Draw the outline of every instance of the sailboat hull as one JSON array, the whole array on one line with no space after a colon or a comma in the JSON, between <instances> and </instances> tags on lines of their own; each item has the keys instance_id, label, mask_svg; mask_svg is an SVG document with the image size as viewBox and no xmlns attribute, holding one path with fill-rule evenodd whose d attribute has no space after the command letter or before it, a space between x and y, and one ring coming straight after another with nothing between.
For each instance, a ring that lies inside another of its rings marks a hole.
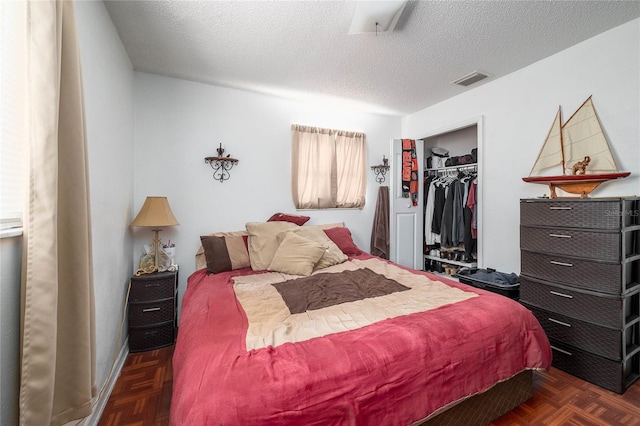
<instances>
[{"instance_id":1,"label":"sailboat hull","mask_svg":"<svg viewBox=\"0 0 640 426\"><path fill-rule=\"evenodd\" d=\"M547 176L531 176L522 178L524 182L544 184L549 185L550 191L550 198L557 198L556 187L568 193L580 195L581 198L585 198L596 188L601 184L608 181L626 177L630 175L630 172L615 172L617 173L595 174L573 175Z\"/></svg>"}]
</instances>

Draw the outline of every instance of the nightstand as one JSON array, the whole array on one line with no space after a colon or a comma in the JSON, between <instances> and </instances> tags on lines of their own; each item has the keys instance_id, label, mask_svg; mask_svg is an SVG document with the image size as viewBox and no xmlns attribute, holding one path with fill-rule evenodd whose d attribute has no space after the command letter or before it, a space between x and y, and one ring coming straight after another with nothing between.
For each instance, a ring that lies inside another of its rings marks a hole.
<instances>
[{"instance_id":1,"label":"nightstand","mask_svg":"<svg viewBox=\"0 0 640 426\"><path fill-rule=\"evenodd\" d=\"M146 351L174 344L176 332L177 296L178 271L173 272L162 272L132 277L128 308L129 312L128 330L129 334L129 352L135 352Z\"/></svg>"}]
</instances>

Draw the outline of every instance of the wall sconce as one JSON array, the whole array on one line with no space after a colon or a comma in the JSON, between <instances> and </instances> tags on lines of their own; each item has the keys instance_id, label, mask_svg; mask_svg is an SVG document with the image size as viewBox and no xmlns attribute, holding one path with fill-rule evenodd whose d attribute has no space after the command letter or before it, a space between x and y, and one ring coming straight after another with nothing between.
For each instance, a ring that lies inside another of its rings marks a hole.
<instances>
[{"instance_id":1,"label":"wall sconce","mask_svg":"<svg viewBox=\"0 0 640 426\"><path fill-rule=\"evenodd\" d=\"M205 157L205 163L209 164L214 171L213 178L222 182L229 179L230 177L229 171L231 170L233 166L237 164L239 160L231 157L230 154L223 156L224 150L221 143L217 151L218 156L214 157Z\"/></svg>"},{"instance_id":2,"label":"wall sconce","mask_svg":"<svg viewBox=\"0 0 640 426\"><path fill-rule=\"evenodd\" d=\"M373 166L370 167L374 171L376 178L375 177L377 183L381 184L385 181L386 177L385 176L390 167L388 164L388 158L387 160L383 154L383 163L379 165Z\"/></svg>"}]
</instances>

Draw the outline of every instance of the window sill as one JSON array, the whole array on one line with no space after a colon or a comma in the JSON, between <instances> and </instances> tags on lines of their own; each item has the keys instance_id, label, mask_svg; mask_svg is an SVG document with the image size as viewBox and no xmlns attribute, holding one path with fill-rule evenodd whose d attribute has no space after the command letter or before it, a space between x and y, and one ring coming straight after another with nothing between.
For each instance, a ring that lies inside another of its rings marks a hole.
<instances>
[{"instance_id":1,"label":"window sill","mask_svg":"<svg viewBox=\"0 0 640 426\"><path fill-rule=\"evenodd\" d=\"M18 228L12 228L8 229L0 230L0 239L6 238L17 237L22 236L23 232L22 226Z\"/></svg>"}]
</instances>

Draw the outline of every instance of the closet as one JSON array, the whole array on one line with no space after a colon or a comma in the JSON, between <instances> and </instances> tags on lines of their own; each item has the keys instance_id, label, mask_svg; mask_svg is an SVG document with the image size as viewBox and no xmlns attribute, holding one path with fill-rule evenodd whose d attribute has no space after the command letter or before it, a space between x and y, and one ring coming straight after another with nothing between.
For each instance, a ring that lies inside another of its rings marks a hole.
<instances>
[{"instance_id":1,"label":"closet","mask_svg":"<svg viewBox=\"0 0 640 426\"><path fill-rule=\"evenodd\" d=\"M452 275L461 267L477 267L478 227L478 201L477 124L462 128L424 139L423 212L423 253L425 270Z\"/></svg>"}]
</instances>

